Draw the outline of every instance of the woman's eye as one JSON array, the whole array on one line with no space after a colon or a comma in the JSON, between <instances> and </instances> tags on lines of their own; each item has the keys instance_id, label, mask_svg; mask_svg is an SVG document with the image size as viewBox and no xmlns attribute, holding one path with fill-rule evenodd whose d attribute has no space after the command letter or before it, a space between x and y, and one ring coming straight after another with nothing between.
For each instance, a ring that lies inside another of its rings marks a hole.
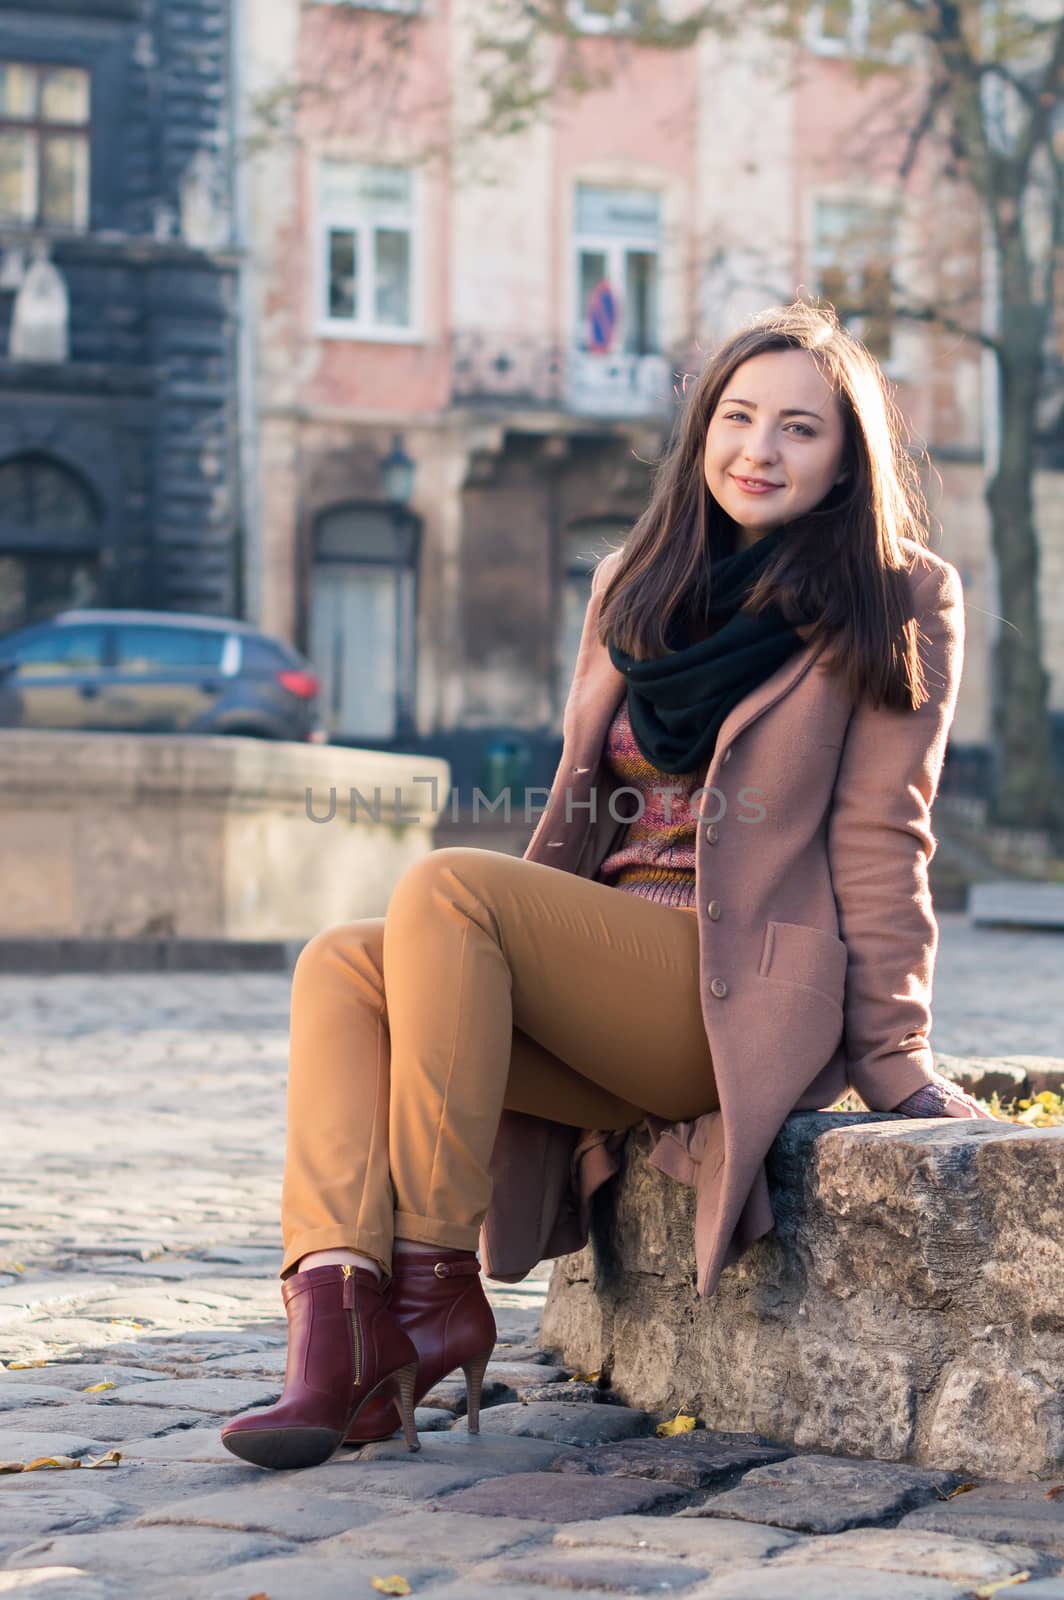
<instances>
[{"instance_id":1,"label":"woman's eye","mask_svg":"<svg viewBox=\"0 0 1064 1600\"><path fill-rule=\"evenodd\" d=\"M792 423L787 426L797 429L802 435L810 437L815 437L815 431L807 425L803 424L796 424ZM723 420L749 420L748 414L741 412L726 413Z\"/></svg>"}]
</instances>

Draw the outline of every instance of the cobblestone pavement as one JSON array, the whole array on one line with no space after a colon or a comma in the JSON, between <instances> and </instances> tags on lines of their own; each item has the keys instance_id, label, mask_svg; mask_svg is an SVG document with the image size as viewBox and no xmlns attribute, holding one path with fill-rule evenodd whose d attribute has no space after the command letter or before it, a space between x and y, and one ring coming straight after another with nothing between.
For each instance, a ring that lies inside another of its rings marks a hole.
<instances>
[{"instance_id":1,"label":"cobblestone pavement","mask_svg":"<svg viewBox=\"0 0 1064 1600\"><path fill-rule=\"evenodd\" d=\"M612 1404L589 1384L571 1384L534 1345L547 1267L519 1286L491 1286L501 1331L480 1439L464 1431L462 1382L446 1384L419 1415L424 1449L410 1457L399 1442L347 1453L310 1472L270 1474L234 1461L217 1440L222 1418L275 1397L283 1368L284 1334L276 1275L288 984L285 976L0 978L3 1153L0 1162L0 1405L0 1462L66 1454L85 1468L0 1475L0 1592L59 1600L107 1596L262 1598L374 1595L373 1579L403 1576L414 1595L542 1597L549 1588L588 1595L662 1592L740 1600L919 1600L964 1595L1024 1572L1024 1600L1064 1600L1064 1501L1047 1501L1045 1485L986 1485L951 1500L957 1477L884 1463L847 1464L847 1484L834 1487L839 1462L703 1432L669 1441L654 1438L656 1418ZM933 1038L951 1054L1062 1055L1064 1010L1059 974L1063 936L971 929L962 914L943 914ZM118 1466L84 1469L111 1449L122 1452Z\"/></svg>"}]
</instances>

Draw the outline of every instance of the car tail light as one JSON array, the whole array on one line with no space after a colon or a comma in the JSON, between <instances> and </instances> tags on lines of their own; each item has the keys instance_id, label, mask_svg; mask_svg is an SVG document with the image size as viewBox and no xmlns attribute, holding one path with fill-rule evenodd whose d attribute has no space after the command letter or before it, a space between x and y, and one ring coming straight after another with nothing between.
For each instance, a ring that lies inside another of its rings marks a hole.
<instances>
[{"instance_id":1,"label":"car tail light","mask_svg":"<svg viewBox=\"0 0 1064 1600\"><path fill-rule=\"evenodd\" d=\"M286 690L299 698L310 699L318 695L320 688L320 682L317 676L312 673L296 669L278 671L277 679Z\"/></svg>"}]
</instances>

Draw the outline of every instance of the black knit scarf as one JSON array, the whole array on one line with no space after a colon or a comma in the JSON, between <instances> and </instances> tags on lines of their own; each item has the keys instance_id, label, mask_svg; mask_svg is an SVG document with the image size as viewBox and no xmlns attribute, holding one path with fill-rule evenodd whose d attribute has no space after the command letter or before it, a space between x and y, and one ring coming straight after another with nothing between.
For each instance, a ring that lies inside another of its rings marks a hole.
<instances>
[{"instance_id":1,"label":"black knit scarf","mask_svg":"<svg viewBox=\"0 0 1064 1600\"><path fill-rule=\"evenodd\" d=\"M730 709L781 666L804 641L775 606L754 616L738 609L787 534L787 525L782 525L748 547L712 562L709 618L712 635L691 644L687 617L674 617L667 630L666 642L676 653L639 662L608 640L610 659L627 681L627 706L633 734L641 752L656 770L672 776L704 771L713 752L719 731Z\"/></svg>"}]
</instances>

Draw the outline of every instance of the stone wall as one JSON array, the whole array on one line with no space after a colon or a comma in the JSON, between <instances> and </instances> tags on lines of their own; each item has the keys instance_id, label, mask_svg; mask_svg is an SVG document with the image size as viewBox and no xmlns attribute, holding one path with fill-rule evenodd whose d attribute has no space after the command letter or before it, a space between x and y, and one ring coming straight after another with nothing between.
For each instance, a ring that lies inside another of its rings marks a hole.
<instances>
[{"instance_id":1,"label":"stone wall","mask_svg":"<svg viewBox=\"0 0 1064 1600\"><path fill-rule=\"evenodd\" d=\"M306 938L334 922L383 915L394 883L408 864L432 848L436 811L446 803L450 769L439 759L235 738L157 735L106 735L13 730L0 733L0 935L38 937L218 937L261 940ZM351 790L363 797L350 819Z\"/></svg>"},{"instance_id":2,"label":"stone wall","mask_svg":"<svg viewBox=\"0 0 1064 1600\"><path fill-rule=\"evenodd\" d=\"M709 1428L757 1432L804 1449L895 1460L1017 1480L1059 1474L1064 1458L1064 1244L1058 1218L1064 1166L1064 1128L1029 1129L1014 1123L816 1112L791 1115L770 1151L767 1167L776 1227L723 1274L715 1296L697 1297L692 1239L695 1194L645 1164L646 1134L630 1134L623 1172L602 1194L588 1248L555 1264L543 1324L543 1341L581 1371L604 1369L623 1403L658 1411L691 1410Z\"/></svg>"}]
</instances>

